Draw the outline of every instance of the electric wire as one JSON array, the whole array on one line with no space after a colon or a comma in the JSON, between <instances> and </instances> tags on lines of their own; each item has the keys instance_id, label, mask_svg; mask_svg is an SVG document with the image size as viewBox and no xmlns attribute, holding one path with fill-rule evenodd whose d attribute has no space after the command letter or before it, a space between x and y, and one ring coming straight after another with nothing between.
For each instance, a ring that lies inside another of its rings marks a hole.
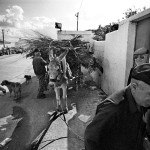
<instances>
[{"instance_id":1,"label":"electric wire","mask_svg":"<svg viewBox=\"0 0 150 150\"><path fill-rule=\"evenodd\" d=\"M80 13L80 10L82 6L83 0L82 0L80 6L78 13L79 11Z\"/></svg>"}]
</instances>

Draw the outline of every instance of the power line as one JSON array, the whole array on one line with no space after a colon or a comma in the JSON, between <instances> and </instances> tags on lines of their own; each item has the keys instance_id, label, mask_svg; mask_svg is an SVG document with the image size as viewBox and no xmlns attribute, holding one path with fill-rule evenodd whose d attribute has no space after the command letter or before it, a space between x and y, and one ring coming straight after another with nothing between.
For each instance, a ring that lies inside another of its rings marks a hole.
<instances>
[{"instance_id":1,"label":"power line","mask_svg":"<svg viewBox=\"0 0 150 150\"><path fill-rule=\"evenodd\" d=\"M82 0L80 6L79 11L79 13L82 6L83 0Z\"/></svg>"}]
</instances>

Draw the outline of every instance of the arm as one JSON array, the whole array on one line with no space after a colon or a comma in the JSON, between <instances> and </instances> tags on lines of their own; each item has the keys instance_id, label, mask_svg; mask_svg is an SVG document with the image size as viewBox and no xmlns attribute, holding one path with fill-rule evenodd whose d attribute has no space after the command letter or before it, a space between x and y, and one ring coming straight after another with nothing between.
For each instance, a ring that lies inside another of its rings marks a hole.
<instances>
[{"instance_id":1,"label":"arm","mask_svg":"<svg viewBox=\"0 0 150 150\"><path fill-rule=\"evenodd\" d=\"M41 62L43 65L47 65L48 64L41 56Z\"/></svg>"},{"instance_id":2,"label":"arm","mask_svg":"<svg viewBox=\"0 0 150 150\"><path fill-rule=\"evenodd\" d=\"M112 114L113 114L114 106L111 106L114 104L109 104L111 105L104 107L106 108L102 108L100 112L95 116L93 120L87 127L85 131L85 137L84 135L85 141L85 149L88 150L105 150L110 149L109 145L107 144L109 139L111 138L110 136L111 130L114 125L114 118ZM110 140L109 142L111 142Z\"/></svg>"}]
</instances>

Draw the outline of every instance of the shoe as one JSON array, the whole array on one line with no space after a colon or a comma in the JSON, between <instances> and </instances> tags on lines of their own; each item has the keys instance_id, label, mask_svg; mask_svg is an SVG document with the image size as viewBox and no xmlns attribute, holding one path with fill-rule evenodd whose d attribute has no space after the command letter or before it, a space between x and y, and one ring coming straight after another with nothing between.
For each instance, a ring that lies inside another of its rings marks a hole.
<instances>
[{"instance_id":1,"label":"shoe","mask_svg":"<svg viewBox=\"0 0 150 150\"><path fill-rule=\"evenodd\" d=\"M67 114L68 112L68 107L65 107L63 110L64 114Z\"/></svg>"},{"instance_id":2,"label":"shoe","mask_svg":"<svg viewBox=\"0 0 150 150\"><path fill-rule=\"evenodd\" d=\"M46 98L46 95L44 94L40 95L37 96L38 99L42 99Z\"/></svg>"}]
</instances>

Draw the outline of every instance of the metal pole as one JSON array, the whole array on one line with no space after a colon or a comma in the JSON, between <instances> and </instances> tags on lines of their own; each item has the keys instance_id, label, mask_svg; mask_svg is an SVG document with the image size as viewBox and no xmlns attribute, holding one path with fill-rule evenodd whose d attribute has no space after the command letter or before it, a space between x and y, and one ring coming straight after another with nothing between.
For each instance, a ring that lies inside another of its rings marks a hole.
<instances>
[{"instance_id":1,"label":"metal pole","mask_svg":"<svg viewBox=\"0 0 150 150\"><path fill-rule=\"evenodd\" d=\"M77 18L77 32L78 30L78 21L79 13L78 11L75 15Z\"/></svg>"},{"instance_id":2,"label":"metal pole","mask_svg":"<svg viewBox=\"0 0 150 150\"><path fill-rule=\"evenodd\" d=\"M77 32L78 30L78 14L77 16Z\"/></svg>"},{"instance_id":3,"label":"metal pole","mask_svg":"<svg viewBox=\"0 0 150 150\"><path fill-rule=\"evenodd\" d=\"M4 35L4 29L2 29L2 33L3 41L3 47L5 48Z\"/></svg>"}]
</instances>

